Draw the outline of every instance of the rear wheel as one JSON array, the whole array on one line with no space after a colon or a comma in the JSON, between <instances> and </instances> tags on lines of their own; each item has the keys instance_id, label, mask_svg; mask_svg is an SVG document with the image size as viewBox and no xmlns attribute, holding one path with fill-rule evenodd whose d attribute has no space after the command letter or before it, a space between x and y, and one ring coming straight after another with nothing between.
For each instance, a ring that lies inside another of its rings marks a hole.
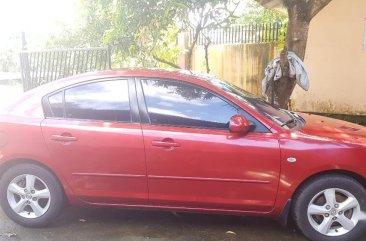
<instances>
[{"instance_id":1,"label":"rear wheel","mask_svg":"<svg viewBox=\"0 0 366 241\"><path fill-rule=\"evenodd\" d=\"M297 226L303 234L312 240L321 241L343 241L354 240L360 236L364 231L365 223L362 219L362 213L366 208L365 198L366 194L364 187L355 180L347 176L339 175L323 175L312 180L299 189L294 199L294 203L292 211L294 220Z\"/></svg>"},{"instance_id":2,"label":"rear wheel","mask_svg":"<svg viewBox=\"0 0 366 241\"><path fill-rule=\"evenodd\" d=\"M21 225L29 227L42 227L48 225L55 219L63 206L64 199L62 189L57 179L46 169L37 165L31 164L22 164L11 167L4 173L0 181L0 204L4 211L12 220Z\"/></svg>"}]
</instances>

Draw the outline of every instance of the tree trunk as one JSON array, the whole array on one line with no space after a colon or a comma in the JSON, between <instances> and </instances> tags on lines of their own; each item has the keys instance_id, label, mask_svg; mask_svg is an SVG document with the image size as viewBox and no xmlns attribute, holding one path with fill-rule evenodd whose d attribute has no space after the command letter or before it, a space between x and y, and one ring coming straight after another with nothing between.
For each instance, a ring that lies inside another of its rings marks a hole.
<instances>
[{"instance_id":1,"label":"tree trunk","mask_svg":"<svg viewBox=\"0 0 366 241\"><path fill-rule=\"evenodd\" d=\"M310 10L308 5L306 1L300 0L301 1L289 1L288 10L288 15L289 19L287 32L286 35L286 46L288 50L296 53L300 59L304 60L307 42L309 26L311 20L310 15Z\"/></svg>"},{"instance_id":2,"label":"tree trunk","mask_svg":"<svg viewBox=\"0 0 366 241\"><path fill-rule=\"evenodd\" d=\"M210 71L209 61L208 50L209 46L211 42L212 41L208 40L207 41L204 45L205 57L206 71L209 75Z\"/></svg>"},{"instance_id":3,"label":"tree trunk","mask_svg":"<svg viewBox=\"0 0 366 241\"><path fill-rule=\"evenodd\" d=\"M282 78L272 84L274 84L274 94L272 98L274 97L274 100L272 100L272 104L274 103L280 107L283 108L287 109L290 97L293 91L296 84L296 80L294 78L290 78L289 73L290 66L289 65L287 48L286 47L281 51L280 60L280 64L282 72Z\"/></svg>"},{"instance_id":4,"label":"tree trunk","mask_svg":"<svg viewBox=\"0 0 366 241\"><path fill-rule=\"evenodd\" d=\"M195 30L195 33L192 44L191 45L189 48L187 55L188 55L188 60L187 69L190 70L192 69L192 58L194 47L195 47L198 40L200 34L202 30L201 25L198 25Z\"/></svg>"},{"instance_id":5,"label":"tree trunk","mask_svg":"<svg viewBox=\"0 0 366 241\"><path fill-rule=\"evenodd\" d=\"M309 26L312 18L332 0L282 0L288 11L288 17L289 19L285 43L285 49L281 53L281 66L283 77L275 83L274 89L275 101L280 108L288 108L289 101L296 84L296 80L289 77L289 72L287 56L285 59L285 54L287 55L287 50L295 53L300 59L304 60L307 42Z\"/></svg>"},{"instance_id":6,"label":"tree trunk","mask_svg":"<svg viewBox=\"0 0 366 241\"><path fill-rule=\"evenodd\" d=\"M286 36L285 49L281 53L281 69L283 74L282 78L278 80L275 84L275 102L279 107L287 109L289 102L291 96L296 85L296 79L289 76L289 65L287 55L287 50L294 52L298 55L300 59L304 60L307 41L308 31L310 22L309 11L309 7L307 3L302 0L298 1L298 0L293 1L285 0L285 3L288 9L288 15L289 19L287 31Z\"/></svg>"}]
</instances>

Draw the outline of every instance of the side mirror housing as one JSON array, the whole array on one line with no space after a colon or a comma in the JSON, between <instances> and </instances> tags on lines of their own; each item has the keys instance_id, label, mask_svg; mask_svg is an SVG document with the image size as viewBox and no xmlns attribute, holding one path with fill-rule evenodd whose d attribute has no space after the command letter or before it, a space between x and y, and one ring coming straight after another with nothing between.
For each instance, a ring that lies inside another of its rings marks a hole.
<instances>
[{"instance_id":1,"label":"side mirror housing","mask_svg":"<svg viewBox=\"0 0 366 241\"><path fill-rule=\"evenodd\" d=\"M237 133L247 133L250 129L252 125L251 124L244 116L240 115L235 115L231 117L229 124L229 128L230 132Z\"/></svg>"}]
</instances>

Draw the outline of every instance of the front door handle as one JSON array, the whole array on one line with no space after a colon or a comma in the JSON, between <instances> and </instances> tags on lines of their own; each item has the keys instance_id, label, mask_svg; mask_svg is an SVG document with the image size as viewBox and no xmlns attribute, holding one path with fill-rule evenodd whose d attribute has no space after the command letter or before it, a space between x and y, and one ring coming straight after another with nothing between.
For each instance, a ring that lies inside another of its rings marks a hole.
<instances>
[{"instance_id":1,"label":"front door handle","mask_svg":"<svg viewBox=\"0 0 366 241\"><path fill-rule=\"evenodd\" d=\"M51 140L61 142L73 142L78 140L78 138L71 135L72 134L66 133L64 133L60 135L51 135Z\"/></svg>"},{"instance_id":2,"label":"front door handle","mask_svg":"<svg viewBox=\"0 0 366 241\"><path fill-rule=\"evenodd\" d=\"M156 140L152 141L152 146L168 148L176 147L180 147L181 146L180 143L175 142L173 139L169 138L166 138L162 140Z\"/></svg>"}]
</instances>

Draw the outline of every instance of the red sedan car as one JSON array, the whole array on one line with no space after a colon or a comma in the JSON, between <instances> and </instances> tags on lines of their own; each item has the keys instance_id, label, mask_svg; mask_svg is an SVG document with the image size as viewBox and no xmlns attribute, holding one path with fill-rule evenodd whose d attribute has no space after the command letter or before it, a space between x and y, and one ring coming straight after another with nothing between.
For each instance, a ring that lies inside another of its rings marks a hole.
<instances>
[{"instance_id":1,"label":"red sedan car","mask_svg":"<svg viewBox=\"0 0 366 241\"><path fill-rule=\"evenodd\" d=\"M362 214L366 207L365 179L366 175L366 129L358 125L319 116L297 113L274 108L264 101L226 82L212 77L186 72L172 72L160 70L121 70L85 74L53 82L27 92L19 99L4 110L0 117L0 203L5 213L14 221L24 226L35 227L45 226L54 220L66 202L76 205L105 206L208 212L266 216L279 219L283 224L291 217L299 229L310 239L319 241L344 240L353 240L361 235L365 227Z\"/></svg>"}]
</instances>

